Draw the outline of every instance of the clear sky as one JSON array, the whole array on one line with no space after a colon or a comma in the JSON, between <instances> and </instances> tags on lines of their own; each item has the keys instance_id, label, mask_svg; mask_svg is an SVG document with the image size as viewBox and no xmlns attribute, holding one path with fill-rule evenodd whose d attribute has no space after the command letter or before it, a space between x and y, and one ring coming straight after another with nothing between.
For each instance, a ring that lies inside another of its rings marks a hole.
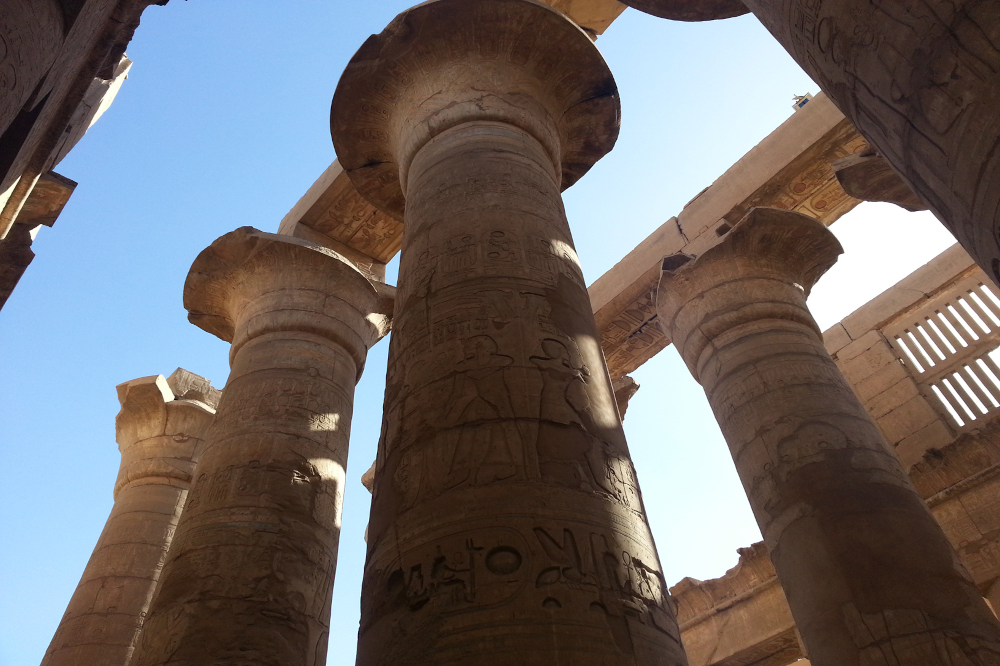
<instances>
[{"instance_id":1,"label":"clear sky","mask_svg":"<svg viewBox=\"0 0 1000 666\"><path fill-rule=\"evenodd\" d=\"M275 232L280 220L334 157L328 126L330 101L340 72L368 34L380 31L410 0L347 2L343 0L178 0L148 10L128 52L135 65L116 102L57 171L81 183L54 229L43 229L35 244L37 258L0 315L0 443L4 464L0 513L0 666L38 666L108 515L119 462L114 430L118 383L183 367L224 385L228 372L228 345L187 323L181 300L184 279L194 257L217 237L244 224ZM587 281L591 283L791 114L791 96L818 90L751 16L705 24L669 23L629 9L598 42L620 84L624 121L618 147L565 196ZM730 457L703 395L671 347L634 374L642 388L632 402L625 425L667 580L718 577L738 561L734 550L760 539ZM865 204L833 226L848 252L817 287L810 304L826 328L955 242L929 214L908 214L890 205ZM358 480L374 458L380 425L387 341L373 349L357 392L328 664L353 665L369 496Z\"/></svg>"}]
</instances>

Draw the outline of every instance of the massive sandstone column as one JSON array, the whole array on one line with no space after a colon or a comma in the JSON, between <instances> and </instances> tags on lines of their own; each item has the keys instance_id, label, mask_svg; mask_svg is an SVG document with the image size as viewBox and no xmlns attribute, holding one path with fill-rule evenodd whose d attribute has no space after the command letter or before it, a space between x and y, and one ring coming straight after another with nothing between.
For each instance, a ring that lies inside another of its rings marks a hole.
<instances>
[{"instance_id":1,"label":"massive sandstone column","mask_svg":"<svg viewBox=\"0 0 1000 666\"><path fill-rule=\"evenodd\" d=\"M601 56L584 32L549 7L529 0L435 0L409 10L364 44L346 69L333 102L332 130L339 158L364 196L384 211L406 221L386 392L384 431L379 447L363 594L358 659L359 665L678 665L686 663L616 407L586 289L559 194L611 148L618 134L618 89Z\"/></svg>"},{"instance_id":2,"label":"massive sandstone column","mask_svg":"<svg viewBox=\"0 0 1000 666\"><path fill-rule=\"evenodd\" d=\"M987 273L1000 285L1000 0L953 0L949 1L885 0L742 0L798 63L807 72L941 220ZM683 18L692 5L714 8L721 0L625 0L625 4L667 18ZM699 19L724 18L727 14L702 11Z\"/></svg>"},{"instance_id":3,"label":"massive sandstone column","mask_svg":"<svg viewBox=\"0 0 1000 666\"><path fill-rule=\"evenodd\" d=\"M1000 628L935 520L913 487L893 451L825 350L820 331L805 305L808 291L843 251L834 236L820 222L794 212L755 208L720 243L693 261L681 254L666 258L658 295L659 321L708 397L730 449L812 663L816 666L936 666L1000 664Z\"/></svg>"},{"instance_id":4,"label":"massive sandstone column","mask_svg":"<svg viewBox=\"0 0 1000 666\"><path fill-rule=\"evenodd\" d=\"M133 649L133 643L147 610L189 488L206 431L214 415L212 389L201 392L190 391L192 377L208 388L209 382L180 369L168 381L162 375L133 380L117 387L122 408L116 419L117 440L123 457L114 493L115 501L108 521L42 662L43 666L126 666Z\"/></svg>"},{"instance_id":5,"label":"massive sandstone column","mask_svg":"<svg viewBox=\"0 0 1000 666\"><path fill-rule=\"evenodd\" d=\"M184 299L192 322L232 344L230 377L208 436L195 480L131 666L175 665L194 666L321 666L325 661L355 383L361 375L368 349L388 330L376 287L337 254L302 240L264 233L245 227L219 238L197 258L186 281Z\"/></svg>"}]
</instances>

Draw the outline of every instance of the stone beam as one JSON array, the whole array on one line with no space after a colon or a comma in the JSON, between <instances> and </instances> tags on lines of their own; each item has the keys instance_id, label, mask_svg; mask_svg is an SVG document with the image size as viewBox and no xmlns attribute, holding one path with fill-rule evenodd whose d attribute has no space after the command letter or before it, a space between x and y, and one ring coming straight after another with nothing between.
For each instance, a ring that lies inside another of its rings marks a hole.
<instances>
[{"instance_id":1,"label":"stone beam","mask_svg":"<svg viewBox=\"0 0 1000 666\"><path fill-rule=\"evenodd\" d=\"M52 227L78 184L54 172L48 172L39 178L18 215L7 237L0 241L0 310L2 308L35 256L31 246L41 226Z\"/></svg>"},{"instance_id":2,"label":"stone beam","mask_svg":"<svg viewBox=\"0 0 1000 666\"><path fill-rule=\"evenodd\" d=\"M831 165L837 159L867 151L867 144L854 128L823 94L819 94L756 146L686 206L678 216L663 224L621 261L591 285L589 291L602 338L602 343L613 380L632 372L670 343L655 325L656 315L653 298L660 274L662 257L678 253L699 254L716 243L752 207L782 208L806 214L830 225L860 202L847 195L838 182Z\"/></svg>"},{"instance_id":3,"label":"stone beam","mask_svg":"<svg viewBox=\"0 0 1000 666\"><path fill-rule=\"evenodd\" d=\"M303 238L320 244L342 254L358 266L364 273L375 276L384 282L385 266L399 251L402 242L403 224L380 211L359 194L339 162L335 160L307 191L280 223L278 233Z\"/></svg>"}]
</instances>

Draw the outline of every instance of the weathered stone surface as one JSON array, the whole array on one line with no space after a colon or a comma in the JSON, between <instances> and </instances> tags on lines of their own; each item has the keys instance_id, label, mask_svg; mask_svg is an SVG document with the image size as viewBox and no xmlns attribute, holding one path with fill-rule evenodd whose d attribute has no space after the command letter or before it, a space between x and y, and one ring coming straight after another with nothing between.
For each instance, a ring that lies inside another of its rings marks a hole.
<instances>
[{"instance_id":1,"label":"weathered stone surface","mask_svg":"<svg viewBox=\"0 0 1000 666\"><path fill-rule=\"evenodd\" d=\"M686 664L602 357L590 303L559 194L612 147L618 131L618 97L612 76L587 35L548 6L524 0L437 0L407 11L366 42L347 68L334 98L332 124L335 149L359 191L390 215L405 218L399 286L389 364L384 427L376 467L358 653L358 664L574 664L585 665Z\"/></svg>"},{"instance_id":2,"label":"weathered stone surface","mask_svg":"<svg viewBox=\"0 0 1000 666\"><path fill-rule=\"evenodd\" d=\"M131 666L174 664L321 666L325 661L355 383L360 377L369 347L388 331L388 318L379 312L380 293L358 270L333 252L298 239L264 233L246 227L223 236L200 254L188 275L184 298L191 322L231 343L232 373L223 395L152 607Z\"/></svg>"},{"instance_id":3,"label":"weathered stone surface","mask_svg":"<svg viewBox=\"0 0 1000 666\"><path fill-rule=\"evenodd\" d=\"M626 0L625 4L644 12L665 19L693 22L716 20L730 18L746 14L750 11L741 0Z\"/></svg>"},{"instance_id":4,"label":"weathered stone surface","mask_svg":"<svg viewBox=\"0 0 1000 666\"><path fill-rule=\"evenodd\" d=\"M998 511L996 498L1000 496L1000 422L994 420L980 431L964 434L951 443L926 452L922 460L910 469L909 474L920 495L927 500L933 514L986 599L995 599L1000 583L1000 531L996 527ZM702 582L686 579L672 589L677 605L683 640L692 664L731 666L772 662L743 661L741 655L774 655L774 646L786 645L790 639L788 626L782 624L779 619L786 616L790 624L790 614L769 560L758 560L755 556L759 544L742 550L740 564L722 578ZM757 565L750 569L757 574L748 578L743 573L749 561ZM790 663L784 657L774 665ZM735 625L738 629L731 633L729 628ZM700 655L708 656L702 663Z\"/></svg>"},{"instance_id":5,"label":"weathered stone surface","mask_svg":"<svg viewBox=\"0 0 1000 666\"><path fill-rule=\"evenodd\" d=\"M43 666L125 666L130 658L174 534L214 411L206 403L175 395L163 375L134 380L117 386L122 409L116 420L117 440L123 457L115 489L115 502L104 530L42 662ZM174 374L185 373L209 386L209 381L180 369Z\"/></svg>"},{"instance_id":6,"label":"weathered stone surface","mask_svg":"<svg viewBox=\"0 0 1000 666\"><path fill-rule=\"evenodd\" d=\"M1000 282L1000 119L1000 0L962 0L938 5L915 5L909 0L889 0L877 3L861 0L815 2L811 0L745 0L746 4L807 73L812 77L948 228L993 280Z\"/></svg>"},{"instance_id":7,"label":"weathered stone surface","mask_svg":"<svg viewBox=\"0 0 1000 666\"><path fill-rule=\"evenodd\" d=\"M842 251L836 239L818 221L786 211L755 209L717 246L685 265L667 260L658 295L659 320L694 375L702 383L730 448L811 661L820 666L878 663L884 650L893 650L900 666L955 663L939 647L985 663L1000 659L1000 626L883 437L826 351L821 336L804 302L808 291Z\"/></svg>"},{"instance_id":8,"label":"weathered stone surface","mask_svg":"<svg viewBox=\"0 0 1000 666\"><path fill-rule=\"evenodd\" d=\"M855 198L864 201L886 202L895 204L911 212L927 210L925 205L882 157L874 153L861 155L857 154L842 158L832 164L838 180L846 193Z\"/></svg>"}]
</instances>

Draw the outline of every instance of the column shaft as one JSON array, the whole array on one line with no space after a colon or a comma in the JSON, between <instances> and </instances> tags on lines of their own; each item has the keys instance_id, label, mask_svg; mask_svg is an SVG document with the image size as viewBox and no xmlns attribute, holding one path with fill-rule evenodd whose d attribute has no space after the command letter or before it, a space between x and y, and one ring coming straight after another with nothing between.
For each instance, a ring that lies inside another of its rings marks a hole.
<instances>
[{"instance_id":1,"label":"column shaft","mask_svg":"<svg viewBox=\"0 0 1000 666\"><path fill-rule=\"evenodd\" d=\"M118 434L123 456L112 512L43 661L43 666L126 666L131 655L185 501L200 447L214 412L208 405L190 400L175 400L162 375L132 382L119 386L123 408L118 418Z\"/></svg>"},{"instance_id":2,"label":"column shaft","mask_svg":"<svg viewBox=\"0 0 1000 666\"><path fill-rule=\"evenodd\" d=\"M375 326L376 290L360 273L333 254L317 246L244 228L221 238L196 261L185 288L185 302L195 323L233 343L230 378L224 391L173 546L135 656L134 666L180 664L189 665L321 666L325 664L354 391L369 346L384 332Z\"/></svg>"},{"instance_id":3,"label":"column shaft","mask_svg":"<svg viewBox=\"0 0 1000 666\"><path fill-rule=\"evenodd\" d=\"M840 245L820 223L792 212L755 209L717 246L692 263L664 272L658 299L660 319L697 380L701 381L730 449L808 653L815 666L1000 664L1000 629L935 520L911 484L897 458L826 351L818 328L806 306L806 295L815 280L835 261Z\"/></svg>"},{"instance_id":4,"label":"column shaft","mask_svg":"<svg viewBox=\"0 0 1000 666\"><path fill-rule=\"evenodd\" d=\"M559 176L543 146L527 132L502 123L468 123L439 135L419 151L411 166L397 317L392 343L386 403L387 434L380 448L380 469L373 506L358 664L396 663L417 664L457 663L464 655L479 664L549 664L554 658L577 664L683 663L666 591L617 413L586 290L559 195ZM416 630L427 638L416 644L399 634Z\"/></svg>"}]
</instances>

